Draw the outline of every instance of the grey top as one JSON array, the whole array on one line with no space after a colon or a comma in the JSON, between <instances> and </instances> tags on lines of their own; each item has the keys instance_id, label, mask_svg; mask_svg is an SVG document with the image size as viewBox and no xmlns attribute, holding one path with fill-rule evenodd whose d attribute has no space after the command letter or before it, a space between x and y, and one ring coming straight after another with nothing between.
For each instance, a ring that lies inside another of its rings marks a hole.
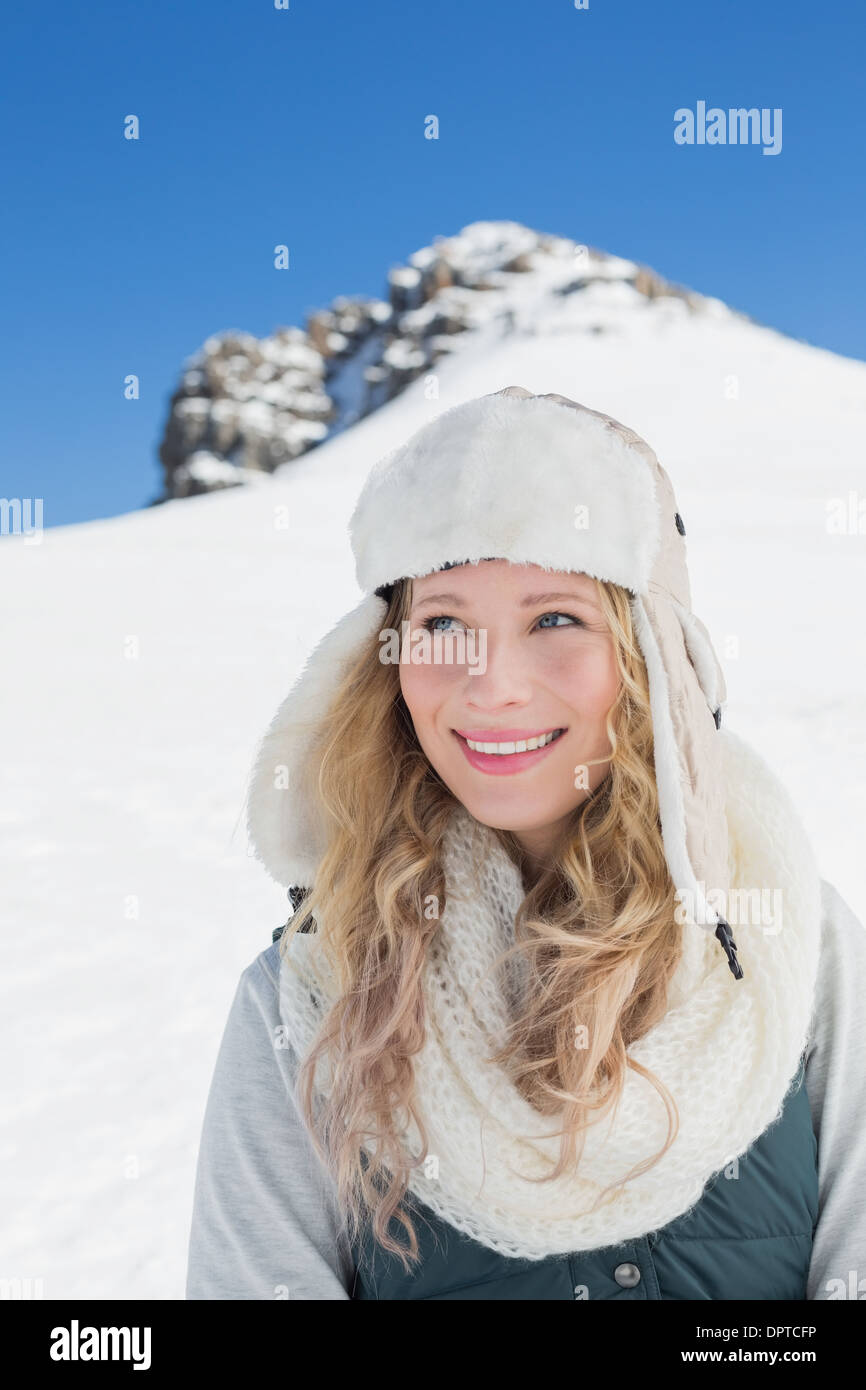
<instances>
[{"instance_id":1,"label":"grey top","mask_svg":"<svg viewBox=\"0 0 866 1390\"><path fill-rule=\"evenodd\" d=\"M292 1097L297 1061L291 1049L279 1045L279 946L274 942L242 972L219 1049L204 1115L194 1193L185 1298L190 1299L264 1299L349 1300L354 1276L353 1260L340 1228L334 1184L317 1155ZM804 1078L818 1142L819 1204L807 1290L807 1299L855 1298L866 1289L866 1009L866 929L832 885L822 879L822 932L819 970Z\"/></svg>"}]
</instances>

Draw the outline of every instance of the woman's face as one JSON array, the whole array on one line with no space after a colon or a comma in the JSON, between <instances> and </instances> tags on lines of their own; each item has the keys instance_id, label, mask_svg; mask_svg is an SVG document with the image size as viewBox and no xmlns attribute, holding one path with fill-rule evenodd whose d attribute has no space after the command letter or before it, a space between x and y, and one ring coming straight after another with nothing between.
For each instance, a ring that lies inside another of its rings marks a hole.
<instances>
[{"instance_id":1,"label":"woman's face","mask_svg":"<svg viewBox=\"0 0 866 1390\"><path fill-rule=\"evenodd\" d=\"M584 574L546 571L537 566L492 560L442 571L414 580L409 635L417 660L411 661L404 644L399 668L402 693L422 749L441 778L472 816L487 826L513 831L527 852L542 863L566 817L601 783L609 767L610 746L604 720L620 686L613 639L599 608L594 580ZM541 738L543 746L524 750L512 746ZM494 751L472 750L476 743L497 745Z\"/></svg>"}]
</instances>

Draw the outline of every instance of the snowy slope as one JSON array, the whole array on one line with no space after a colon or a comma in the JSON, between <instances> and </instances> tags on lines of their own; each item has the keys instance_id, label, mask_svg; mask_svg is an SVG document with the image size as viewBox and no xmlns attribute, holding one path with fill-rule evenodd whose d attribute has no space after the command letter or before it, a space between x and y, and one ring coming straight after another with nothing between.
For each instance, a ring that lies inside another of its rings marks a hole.
<instances>
[{"instance_id":1,"label":"snowy slope","mask_svg":"<svg viewBox=\"0 0 866 1390\"><path fill-rule=\"evenodd\" d=\"M757 745L786 780L817 846L821 867L860 916L866 916L866 866L861 846L866 804L866 663L861 614L866 582L866 536L827 534L827 500L865 489L866 366L784 338L709 301L696 311L680 298L648 299L617 277L568 296L530 271L509 292L513 329L497 314L465 334L436 366L439 399L426 399L424 379L320 448L252 487L210 494L106 521L46 531L40 545L5 537L0 545L5 671L0 696L5 755L0 799L2 902L2 1095L0 1276L41 1279L45 1297L182 1298L195 1157L205 1097L225 1017L240 973L287 915L283 893L247 853L242 814L246 775L260 735L313 643L357 598L345 525L367 469L378 457L448 405L511 384L568 395L624 420L648 438L671 475L686 528L695 607L717 643L728 678L727 724Z\"/></svg>"}]
</instances>

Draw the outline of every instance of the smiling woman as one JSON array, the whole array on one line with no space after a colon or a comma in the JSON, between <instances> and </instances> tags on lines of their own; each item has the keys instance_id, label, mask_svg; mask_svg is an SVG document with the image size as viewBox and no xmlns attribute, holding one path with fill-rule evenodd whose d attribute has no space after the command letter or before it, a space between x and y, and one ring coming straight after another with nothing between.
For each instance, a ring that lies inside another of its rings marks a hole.
<instances>
[{"instance_id":1,"label":"smiling woman","mask_svg":"<svg viewBox=\"0 0 866 1390\"><path fill-rule=\"evenodd\" d=\"M525 850L537 857L550 852L568 816L601 783L609 764L611 736L606 723L623 683L602 583L582 574L557 573L553 589L550 575L536 565L514 565L505 560L490 559L450 569L450 592L442 594L440 576L433 574L410 581L409 616L427 626L458 621L484 633L486 665L469 679L463 666L432 662L426 665L400 664L400 685L419 743L430 763L460 803L485 825L513 831ZM546 604L568 604L571 611L551 611ZM439 611L448 603L459 618Z\"/></svg>"},{"instance_id":2,"label":"smiling woman","mask_svg":"<svg viewBox=\"0 0 866 1390\"><path fill-rule=\"evenodd\" d=\"M412 1298L827 1298L866 1244L862 1201L866 1156L851 1085L866 1102L866 1059L851 1018L866 982L863 929L819 873L804 828L784 788L755 751L721 725L726 683L707 630L692 610L682 522L669 479L648 445L623 425L567 399L513 388L447 410L372 470L350 523L362 599L321 641L263 737L250 784L248 825L257 854L290 893L296 914L244 976L217 1064L199 1160L187 1286L191 1297ZM729 905L783 884L784 931L725 915ZM413 628L430 639L419 659L385 643ZM468 660L468 637L484 640L484 662Z\"/></svg>"}]
</instances>

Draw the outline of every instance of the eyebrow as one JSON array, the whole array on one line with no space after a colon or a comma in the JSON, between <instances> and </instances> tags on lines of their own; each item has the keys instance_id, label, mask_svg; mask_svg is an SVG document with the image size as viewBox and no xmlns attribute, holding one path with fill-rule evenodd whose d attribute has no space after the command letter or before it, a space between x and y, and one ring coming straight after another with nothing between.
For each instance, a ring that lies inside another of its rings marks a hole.
<instances>
[{"instance_id":1,"label":"eyebrow","mask_svg":"<svg viewBox=\"0 0 866 1390\"><path fill-rule=\"evenodd\" d=\"M550 591L529 594L520 600L519 606L524 608L534 606L541 603L566 600L565 601L592 604L592 599L583 597L572 592L558 591ZM449 603L457 607L463 607L467 606L467 601L459 595L453 592L443 592L432 595L428 595L418 600L413 606L418 608L431 603Z\"/></svg>"}]
</instances>

